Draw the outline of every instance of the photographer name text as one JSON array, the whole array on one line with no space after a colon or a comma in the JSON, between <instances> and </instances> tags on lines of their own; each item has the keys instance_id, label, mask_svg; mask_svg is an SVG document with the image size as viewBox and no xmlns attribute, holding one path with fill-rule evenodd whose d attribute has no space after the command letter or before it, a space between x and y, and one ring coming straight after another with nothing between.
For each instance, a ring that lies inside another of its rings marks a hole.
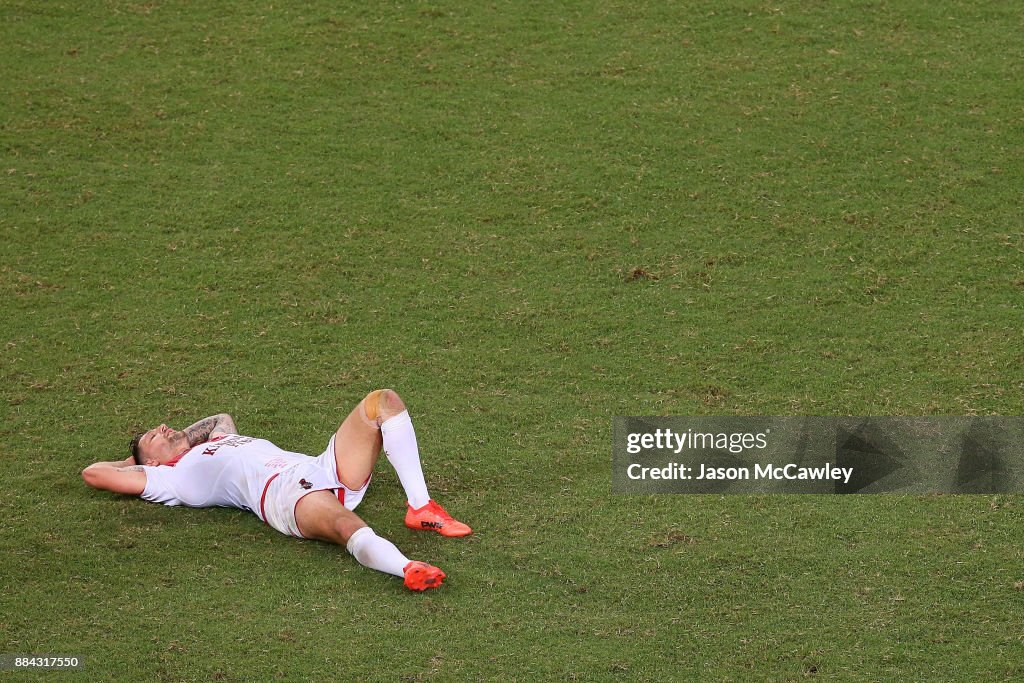
<instances>
[{"instance_id":1,"label":"photographer name text","mask_svg":"<svg viewBox=\"0 0 1024 683\"><path fill-rule=\"evenodd\" d=\"M627 476L633 480L724 480L728 481L758 479L780 480L841 481L847 485L854 471L853 467L837 467L828 462L819 467L803 467L793 463L777 466L772 464L731 467L709 467L702 463L695 466L673 463L659 467L649 467L636 463L628 465Z\"/></svg>"}]
</instances>

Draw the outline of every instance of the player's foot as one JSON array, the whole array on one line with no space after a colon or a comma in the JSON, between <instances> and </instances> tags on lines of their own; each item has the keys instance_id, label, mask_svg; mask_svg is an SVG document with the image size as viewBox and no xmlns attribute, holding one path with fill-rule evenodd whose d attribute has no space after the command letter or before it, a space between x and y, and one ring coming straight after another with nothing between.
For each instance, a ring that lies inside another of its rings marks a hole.
<instances>
[{"instance_id":1,"label":"player's foot","mask_svg":"<svg viewBox=\"0 0 1024 683\"><path fill-rule=\"evenodd\" d=\"M473 531L468 525L455 520L438 504L431 499L428 504L418 509L414 509L409 505L405 519L405 525L411 529L435 531L446 537L459 537L468 535Z\"/></svg>"},{"instance_id":2,"label":"player's foot","mask_svg":"<svg viewBox=\"0 0 1024 683\"><path fill-rule=\"evenodd\" d=\"M439 587L446 576L444 572L438 568L424 562L418 561L411 561L404 568L404 583L407 588L416 591L422 591Z\"/></svg>"}]
</instances>

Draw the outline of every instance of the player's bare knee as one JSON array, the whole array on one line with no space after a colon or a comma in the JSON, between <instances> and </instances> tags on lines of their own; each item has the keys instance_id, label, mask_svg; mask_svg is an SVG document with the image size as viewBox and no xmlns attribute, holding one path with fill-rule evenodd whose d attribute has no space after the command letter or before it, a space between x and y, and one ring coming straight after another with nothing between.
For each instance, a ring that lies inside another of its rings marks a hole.
<instances>
[{"instance_id":1,"label":"player's bare knee","mask_svg":"<svg viewBox=\"0 0 1024 683\"><path fill-rule=\"evenodd\" d=\"M384 421L406 410L406 407L400 396L394 390L388 389L382 389L380 392L380 404L381 420Z\"/></svg>"},{"instance_id":2,"label":"player's bare knee","mask_svg":"<svg viewBox=\"0 0 1024 683\"><path fill-rule=\"evenodd\" d=\"M370 392L360 403L360 411L363 418L368 424L379 427L383 422L405 410L405 404L396 392L390 389L378 389Z\"/></svg>"}]
</instances>

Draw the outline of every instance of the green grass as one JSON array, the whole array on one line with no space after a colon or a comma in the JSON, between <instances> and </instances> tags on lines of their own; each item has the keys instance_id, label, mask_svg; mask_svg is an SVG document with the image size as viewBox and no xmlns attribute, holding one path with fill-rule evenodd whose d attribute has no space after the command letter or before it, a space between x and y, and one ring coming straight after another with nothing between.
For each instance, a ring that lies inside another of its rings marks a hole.
<instances>
[{"instance_id":1,"label":"green grass","mask_svg":"<svg viewBox=\"0 0 1024 683\"><path fill-rule=\"evenodd\" d=\"M577 678L585 680L1018 680L1024 672L1020 497L626 497L609 493L612 415L762 414L1021 414L1024 247L1019 180L1024 174L1024 79L1019 10L1010 3L474 3L302 3L3 3L0 49L0 557L0 651L83 654L89 680L527 680ZM412 407L433 493L479 532L463 542L416 535L401 527L402 496L393 474L383 470L358 512L412 556L435 561L451 575L443 590L412 596L393 579L361 568L341 549L284 538L241 511L169 509L91 491L77 476L89 462L121 456L132 429L231 411L241 430L314 455L358 398L381 385L397 389Z\"/></svg>"}]
</instances>

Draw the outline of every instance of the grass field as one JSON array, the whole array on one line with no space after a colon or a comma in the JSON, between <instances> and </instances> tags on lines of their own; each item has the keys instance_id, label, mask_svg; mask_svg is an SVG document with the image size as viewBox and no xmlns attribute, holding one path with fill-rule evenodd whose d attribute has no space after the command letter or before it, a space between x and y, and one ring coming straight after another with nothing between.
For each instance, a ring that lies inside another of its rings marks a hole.
<instances>
[{"instance_id":1,"label":"grass field","mask_svg":"<svg viewBox=\"0 0 1024 683\"><path fill-rule=\"evenodd\" d=\"M1024 675L1024 521L1020 496L613 496L609 490L612 415L906 415L1022 413L1024 306L1024 53L1020 6L996 2L802 2L330 3L30 2L0 3L0 311L0 651L83 655L84 673L38 673L40 679L196 681L332 680L1020 680ZM381 471L359 513L410 555L440 564L451 577L442 590L414 595L332 546L286 539L243 511L166 508L87 489L78 474L89 462L120 458L134 429L230 411L243 431L316 455L345 414L368 390L392 386L412 408L432 493L478 532L464 541L417 535L402 526L403 495L392 472Z\"/></svg>"}]
</instances>

